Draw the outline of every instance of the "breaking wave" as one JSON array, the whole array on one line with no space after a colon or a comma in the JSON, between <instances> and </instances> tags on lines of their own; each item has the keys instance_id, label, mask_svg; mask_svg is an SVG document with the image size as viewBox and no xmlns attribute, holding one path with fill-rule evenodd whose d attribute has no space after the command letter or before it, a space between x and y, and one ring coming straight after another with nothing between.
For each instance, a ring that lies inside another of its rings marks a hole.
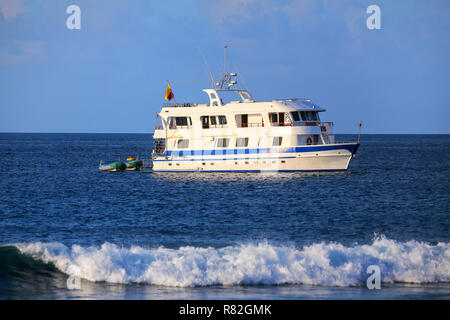
<instances>
[{"instance_id":1,"label":"breaking wave","mask_svg":"<svg viewBox=\"0 0 450 320\"><path fill-rule=\"evenodd\" d=\"M266 284L270 285L293 284L304 284L330 286L353 286L364 285L370 275L366 272L368 265L378 265L381 271L381 281L385 283L402 282L415 284L450 282L450 243L439 243L435 245L416 241L400 242L379 237L371 244L348 247L338 243L319 243L301 247L272 245L266 242L231 246L221 248L181 247L175 250L163 247L147 248L137 246L123 247L109 243L98 246L83 247L79 245L67 246L60 243L25 243L12 245L20 251L18 254L55 267L60 271L68 275L77 276L92 281L102 281L114 283L145 283L155 285L186 287L194 286Z\"/></svg>"}]
</instances>

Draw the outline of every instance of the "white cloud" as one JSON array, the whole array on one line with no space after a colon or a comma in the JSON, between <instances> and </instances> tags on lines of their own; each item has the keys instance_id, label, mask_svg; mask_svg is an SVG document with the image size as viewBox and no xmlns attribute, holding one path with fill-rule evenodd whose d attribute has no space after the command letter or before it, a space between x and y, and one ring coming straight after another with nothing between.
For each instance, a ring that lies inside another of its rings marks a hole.
<instances>
[{"instance_id":1,"label":"white cloud","mask_svg":"<svg viewBox=\"0 0 450 320\"><path fill-rule=\"evenodd\" d=\"M366 26L365 21L366 15L365 8L349 7L348 7L346 11L346 14L345 19L348 30L351 36L355 37L360 36L363 31L365 30Z\"/></svg>"},{"instance_id":2,"label":"white cloud","mask_svg":"<svg viewBox=\"0 0 450 320\"><path fill-rule=\"evenodd\" d=\"M0 10L5 20L10 20L14 19L17 15L25 12L26 8L23 0L0 0Z\"/></svg>"},{"instance_id":3,"label":"white cloud","mask_svg":"<svg viewBox=\"0 0 450 320\"><path fill-rule=\"evenodd\" d=\"M364 19L366 18L365 7L358 4L351 0L289 0L281 3L273 0L219 0L212 2L202 2L201 7L206 8L207 16L210 22L217 27L220 27L222 31L226 31L232 22L239 22L241 27L247 24L251 24L257 21L268 23L275 21L280 18L279 13L286 18L283 20L277 20L277 23L287 23L296 30L302 30L298 27L304 23L310 23L314 21L317 27L320 23L314 20L329 18L336 21L340 21L344 22L350 35L353 37L359 36L365 25Z\"/></svg>"},{"instance_id":4,"label":"white cloud","mask_svg":"<svg viewBox=\"0 0 450 320\"><path fill-rule=\"evenodd\" d=\"M16 40L10 42L6 45L0 46L0 65L5 65L10 66L21 65L30 63L43 62L46 58L46 43L41 41L28 41Z\"/></svg>"},{"instance_id":5,"label":"white cloud","mask_svg":"<svg viewBox=\"0 0 450 320\"><path fill-rule=\"evenodd\" d=\"M294 0L282 6L276 7L275 6L274 10L284 13L288 17L290 24L294 26L298 26L305 17L313 12L318 4L317 0Z\"/></svg>"},{"instance_id":6,"label":"white cloud","mask_svg":"<svg viewBox=\"0 0 450 320\"><path fill-rule=\"evenodd\" d=\"M228 28L230 23L237 23L241 24L250 23L256 19L261 18L265 19L270 18L271 15L272 5L269 0L230 0L206 1L204 0L200 2L200 8L206 11L206 14L210 22L217 27Z\"/></svg>"}]
</instances>

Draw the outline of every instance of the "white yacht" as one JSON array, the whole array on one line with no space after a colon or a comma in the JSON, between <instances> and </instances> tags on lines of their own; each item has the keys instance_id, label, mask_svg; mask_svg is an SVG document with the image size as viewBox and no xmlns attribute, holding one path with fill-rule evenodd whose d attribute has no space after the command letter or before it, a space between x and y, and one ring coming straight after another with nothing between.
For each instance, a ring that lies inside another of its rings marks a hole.
<instances>
[{"instance_id":1,"label":"white yacht","mask_svg":"<svg viewBox=\"0 0 450 320\"><path fill-rule=\"evenodd\" d=\"M209 172L232 171L340 171L347 170L350 160L354 157L359 146L359 134L357 142L337 143L333 131L333 122L321 122L321 115L325 110L308 99L279 99L268 101L256 101L248 90L235 89L237 73L224 73L223 78L210 89L202 90L208 95L209 103L165 103L158 115L162 122L162 126L157 126L153 136L156 147L152 150L153 172L193 172L202 171ZM238 99L225 102L221 97L233 93Z\"/></svg>"}]
</instances>

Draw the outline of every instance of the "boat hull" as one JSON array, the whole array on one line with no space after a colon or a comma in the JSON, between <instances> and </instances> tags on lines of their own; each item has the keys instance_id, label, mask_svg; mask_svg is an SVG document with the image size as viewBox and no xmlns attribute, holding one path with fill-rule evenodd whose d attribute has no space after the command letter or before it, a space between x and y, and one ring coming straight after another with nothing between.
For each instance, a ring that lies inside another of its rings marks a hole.
<instances>
[{"instance_id":1,"label":"boat hull","mask_svg":"<svg viewBox=\"0 0 450 320\"><path fill-rule=\"evenodd\" d=\"M327 145L304 146L280 149L261 149L201 150L190 150L181 152L167 152L167 155L158 155L153 158L153 171L158 172L236 172L249 171L254 172L277 171L346 171L353 156L354 157L359 146L359 142L351 143Z\"/></svg>"}]
</instances>

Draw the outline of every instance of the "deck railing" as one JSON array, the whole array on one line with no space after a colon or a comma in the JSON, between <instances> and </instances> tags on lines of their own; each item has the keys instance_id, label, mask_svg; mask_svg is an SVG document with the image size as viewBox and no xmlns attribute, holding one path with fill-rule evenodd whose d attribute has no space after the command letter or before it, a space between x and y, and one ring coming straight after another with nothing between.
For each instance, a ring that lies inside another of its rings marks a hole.
<instances>
[{"instance_id":1,"label":"deck railing","mask_svg":"<svg viewBox=\"0 0 450 320\"><path fill-rule=\"evenodd\" d=\"M208 125L202 124L202 128L204 129L215 128L226 128L227 126L227 124L210 124Z\"/></svg>"},{"instance_id":2,"label":"deck railing","mask_svg":"<svg viewBox=\"0 0 450 320\"><path fill-rule=\"evenodd\" d=\"M281 122L271 122L272 126L280 127L295 126L311 126L330 127L334 126L334 122L307 121L295 121L290 123L285 122L279 123ZM256 123L237 123L237 128L258 127L263 127L265 126L264 122L258 122ZM210 124L208 125L202 124L202 129L215 128L223 128L227 127L227 124ZM189 125L169 125L169 129L189 129L193 126ZM164 126L158 125L154 127L157 130L162 130Z\"/></svg>"},{"instance_id":3,"label":"deck railing","mask_svg":"<svg viewBox=\"0 0 450 320\"><path fill-rule=\"evenodd\" d=\"M169 130L176 129L188 129L192 127L191 125L171 125L169 124L168 128ZM161 125L156 125L155 128L155 130L162 130L165 128Z\"/></svg>"},{"instance_id":4,"label":"deck railing","mask_svg":"<svg viewBox=\"0 0 450 320\"><path fill-rule=\"evenodd\" d=\"M332 122L311 121L294 121L292 122L271 122L271 125L274 126L282 126L280 127L289 126L325 126L325 125L329 127L332 126L334 126L334 123Z\"/></svg>"},{"instance_id":5,"label":"deck railing","mask_svg":"<svg viewBox=\"0 0 450 320\"><path fill-rule=\"evenodd\" d=\"M178 103L179 102L174 102L172 103L165 103L164 102L163 107L193 107L197 105L198 104L188 102L184 102Z\"/></svg>"},{"instance_id":6,"label":"deck railing","mask_svg":"<svg viewBox=\"0 0 450 320\"><path fill-rule=\"evenodd\" d=\"M264 127L264 122L258 122L256 123L237 123L237 127L241 128L244 127Z\"/></svg>"},{"instance_id":7,"label":"deck railing","mask_svg":"<svg viewBox=\"0 0 450 320\"><path fill-rule=\"evenodd\" d=\"M295 126L330 126L334 126L334 124L333 122L329 122L313 121L294 121L293 124Z\"/></svg>"}]
</instances>

